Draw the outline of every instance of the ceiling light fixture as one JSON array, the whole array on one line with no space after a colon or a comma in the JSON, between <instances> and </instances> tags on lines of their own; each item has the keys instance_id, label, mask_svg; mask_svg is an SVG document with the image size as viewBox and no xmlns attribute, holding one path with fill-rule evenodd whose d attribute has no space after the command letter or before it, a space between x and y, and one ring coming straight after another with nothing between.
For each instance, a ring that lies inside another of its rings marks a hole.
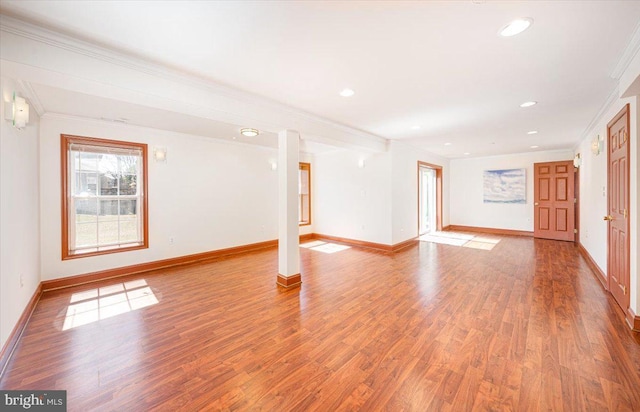
<instances>
[{"instance_id":1,"label":"ceiling light fixture","mask_svg":"<svg viewBox=\"0 0 640 412\"><path fill-rule=\"evenodd\" d=\"M355 91L349 88L345 88L338 94L343 97L350 97L354 95L355 93Z\"/></svg>"},{"instance_id":2,"label":"ceiling light fixture","mask_svg":"<svg viewBox=\"0 0 640 412\"><path fill-rule=\"evenodd\" d=\"M521 104L520 103L520 107L525 108L533 106L537 104L537 101L528 101Z\"/></svg>"},{"instance_id":3,"label":"ceiling light fixture","mask_svg":"<svg viewBox=\"0 0 640 412\"><path fill-rule=\"evenodd\" d=\"M527 134L529 135L533 135L538 133L538 131L536 130L530 130L532 131L528 131Z\"/></svg>"},{"instance_id":4,"label":"ceiling light fixture","mask_svg":"<svg viewBox=\"0 0 640 412\"><path fill-rule=\"evenodd\" d=\"M530 146L531 149L535 149L539 147L538 145L534 145Z\"/></svg>"},{"instance_id":5,"label":"ceiling light fixture","mask_svg":"<svg viewBox=\"0 0 640 412\"><path fill-rule=\"evenodd\" d=\"M468 152L465 152L462 154L466 155L470 155L472 153Z\"/></svg>"},{"instance_id":6,"label":"ceiling light fixture","mask_svg":"<svg viewBox=\"0 0 640 412\"><path fill-rule=\"evenodd\" d=\"M508 24L499 31L499 34L504 37L510 37L521 33L527 29L531 26L533 22L533 18L523 17L525 18L520 18L513 21Z\"/></svg>"},{"instance_id":7,"label":"ceiling light fixture","mask_svg":"<svg viewBox=\"0 0 640 412\"><path fill-rule=\"evenodd\" d=\"M250 137L254 137L258 135L259 135L259 130L252 128L242 128L241 130L240 128L240 132L243 136Z\"/></svg>"},{"instance_id":8,"label":"ceiling light fixture","mask_svg":"<svg viewBox=\"0 0 640 412\"><path fill-rule=\"evenodd\" d=\"M449 142L446 143L444 143L444 146L450 146L453 144Z\"/></svg>"},{"instance_id":9,"label":"ceiling light fixture","mask_svg":"<svg viewBox=\"0 0 640 412\"><path fill-rule=\"evenodd\" d=\"M413 130L419 130L421 127L419 125L415 125L410 128Z\"/></svg>"}]
</instances>

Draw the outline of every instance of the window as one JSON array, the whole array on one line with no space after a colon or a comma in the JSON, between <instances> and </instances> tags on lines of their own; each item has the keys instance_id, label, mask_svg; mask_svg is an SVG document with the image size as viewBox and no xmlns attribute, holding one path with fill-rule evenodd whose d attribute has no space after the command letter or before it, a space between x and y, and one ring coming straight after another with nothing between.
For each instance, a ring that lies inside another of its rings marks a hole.
<instances>
[{"instance_id":1,"label":"window","mask_svg":"<svg viewBox=\"0 0 640 412\"><path fill-rule=\"evenodd\" d=\"M311 188L310 163L299 163L299 225L311 225Z\"/></svg>"},{"instance_id":2,"label":"window","mask_svg":"<svg viewBox=\"0 0 640 412\"><path fill-rule=\"evenodd\" d=\"M61 135L62 195L62 259L69 259L144 248L148 248L147 189L147 144L142 144L66 135Z\"/></svg>"}]
</instances>

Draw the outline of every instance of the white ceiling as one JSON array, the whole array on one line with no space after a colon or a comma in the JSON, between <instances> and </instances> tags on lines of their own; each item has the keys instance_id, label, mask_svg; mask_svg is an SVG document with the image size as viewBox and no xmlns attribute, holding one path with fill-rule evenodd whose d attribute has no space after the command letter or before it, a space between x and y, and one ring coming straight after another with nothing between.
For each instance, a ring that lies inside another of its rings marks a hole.
<instances>
[{"instance_id":1,"label":"white ceiling","mask_svg":"<svg viewBox=\"0 0 640 412\"><path fill-rule=\"evenodd\" d=\"M1 1L2 12L46 27L216 83L254 94L382 138L401 140L445 157L480 156L531 151L530 145L539 145L539 151L574 147L618 84L614 73L627 48L632 47L640 19L640 1L450 1L400 2L352 1L286 2L220 1L200 2L178 1ZM121 117L109 108L123 103L59 88L36 85L32 86L46 111L96 117ZM129 107L126 117L138 125L156 121L154 127L206 135L205 130L235 131L235 125L214 126L214 120L187 118L174 112L158 115L157 108ZM497 35L499 29L518 16L534 18L531 29L509 39ZM352 98L339 97L338 92L347 86L357 92ZM539 104L526 110L518 105L527 100L537 100ZM539 130L537 135L527 135L528 130ZM187 131L177 124L191 124Z\"/></svg>"}]
</instances>

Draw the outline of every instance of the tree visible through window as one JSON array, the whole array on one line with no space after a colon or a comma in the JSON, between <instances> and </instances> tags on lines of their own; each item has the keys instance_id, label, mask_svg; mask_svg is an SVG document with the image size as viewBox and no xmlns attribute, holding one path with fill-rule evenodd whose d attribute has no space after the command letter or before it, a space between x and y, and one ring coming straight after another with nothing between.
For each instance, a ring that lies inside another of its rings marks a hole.
<instances>
[{"instance_id":1,"label":"tree visible through window","mask_svg":"<svg viewBox=\"0 0 640 412\"><path fill-rule=\"evenodd\" d=\"M310 163L299 163L299 225L311 225L311 180Z\"/></svg>"},{"instance_id":2,"label":"tree visible through window","mask_svg":"<svg viewBox=\"0 0 640 412\"><path fill-rule=\"evenodd\" d=\"M148 247L146 179L147 151L146 144L133 143L65 135L61 135L62 150L63 226L62 253L63 259L122 251Z\"/></svg>"}]
</instances>

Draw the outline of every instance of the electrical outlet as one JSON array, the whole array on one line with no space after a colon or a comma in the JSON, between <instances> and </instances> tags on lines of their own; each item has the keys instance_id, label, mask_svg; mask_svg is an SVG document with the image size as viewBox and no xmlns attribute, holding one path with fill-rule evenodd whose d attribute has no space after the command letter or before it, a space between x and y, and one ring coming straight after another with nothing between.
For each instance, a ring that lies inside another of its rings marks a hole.
<instances>
[{"instance_id":1,"label":"electrical outlet","mask_svg":"<svg viewBox=\"0 0 640 412\"><path fill-rule=\"evenodd\" d=\"M172 244L174 243L174 238L172 237L169 238L169 243Z\"/></svg>"}]
</instances>

